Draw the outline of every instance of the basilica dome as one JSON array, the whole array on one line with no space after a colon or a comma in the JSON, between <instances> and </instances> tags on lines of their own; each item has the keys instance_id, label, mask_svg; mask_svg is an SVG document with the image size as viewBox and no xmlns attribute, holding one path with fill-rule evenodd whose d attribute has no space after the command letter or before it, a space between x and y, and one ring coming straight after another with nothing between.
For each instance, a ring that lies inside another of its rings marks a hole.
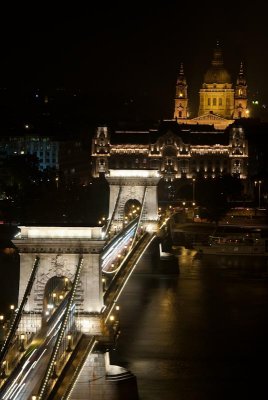
<instances>
[{"instance_id":1,"label":"basilica dome","mask_svg":"<svg viewBox=\"0 0 268 400\"><path fill-rule=\"evenodd\" d=\"M204 79L204 83L207 84L220 84L231 83L231 77L227 70L224 68L222 55L222 51L218 44L217 43L217 47L214 50L213 59L210 67L205 74Z\"/></svg>"},{"instance_id":2,"label":"basilica dome","mask_svg":"<svg viewBox=\"0 0 268 400\"><path fill-rule=\"evenodd\" d=\"M205 74L204 79L204 83L209 84L214 84L212 83L218 84L231 83L231 77L227 70L223 67L215 67L213 66L209 68Z\"/></svg>"}]
</instances>

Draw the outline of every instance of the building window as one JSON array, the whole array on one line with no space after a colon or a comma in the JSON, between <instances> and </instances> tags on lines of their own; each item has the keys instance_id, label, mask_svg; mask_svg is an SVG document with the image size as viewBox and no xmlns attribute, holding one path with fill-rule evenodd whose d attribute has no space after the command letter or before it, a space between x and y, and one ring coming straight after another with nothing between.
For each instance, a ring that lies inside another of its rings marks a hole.
<instances>
[{"instance_id":1,"label":"building window","mask_svg":"<svg viewBox=\"0 0 268 400\"><path fill-rule=\"evenodd\" d=\"M213 106L216 106L217 104L217 99L215 98L213 98Z\"/></svg>"},{"instance_id":2,"label":"building window","mask_svg":"<svg viewBox=\"0 0 268 400\"><path fill-rule=\"evenodd\" d=\"M179 118L183 117L182 116L182 111L179 111Z\"/></svg>"},{"instance_id":3,"label":"building window","mask_svg":"<svg viewBox=\"0 0 268 400\"><path fill-rule=\"evenodd\" d=\"M219 106L222 106L222 98L219 98Z\"/></svg>"},{"instance_id":4,"label":"building window","mask_svg":"<svg viewBox=\"0 0 268 400\"><path fill-rule=\"evenodd\" d=\"M211 100L212 99L208 98L208 106L212 105L211 104Z\"/></svg>"}]
</instances>

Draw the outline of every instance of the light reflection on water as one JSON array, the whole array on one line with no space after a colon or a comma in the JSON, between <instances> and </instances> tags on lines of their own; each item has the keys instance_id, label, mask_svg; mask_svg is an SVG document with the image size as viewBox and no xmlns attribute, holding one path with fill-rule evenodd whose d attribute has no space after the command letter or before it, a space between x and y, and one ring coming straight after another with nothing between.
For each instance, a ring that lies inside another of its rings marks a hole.
<instances>
[{"instance_id":1,"label":"light reflection on water","mask_svg":"<svg viewBox=\"0 0 268 400\"><path fill-rule=\"evenodd\" d=\"M267 259L262 257L210 256L203 256L199 258L188 253L178 256L179 273L165 273L165 269L155 271L150 267L144 265L138 268L131 278L120 300L121 306L121 335L116 350L111 355L111 361L128 368L137 376L140 400L208 400L237 398L242 399L262 399L266 389L266 369L262 367L268 356L267 344L268 330L267 322L268 308L268 298Z\"/></svg>"}]
</instances>

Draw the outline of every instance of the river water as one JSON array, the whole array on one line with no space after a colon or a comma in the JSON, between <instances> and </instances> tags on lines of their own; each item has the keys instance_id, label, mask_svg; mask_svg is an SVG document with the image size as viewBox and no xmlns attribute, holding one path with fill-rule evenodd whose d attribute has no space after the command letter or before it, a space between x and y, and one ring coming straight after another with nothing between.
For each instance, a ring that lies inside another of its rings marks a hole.
<instances>
[{"instance_id":1,"label":"river water","mask_svg":"<svg viewBox=\"0 0 268 400\"><path fill-rule=\"evenodd\" d=\"M145 262L140 264L131 277L120 299L121 311L121 333L116 348L111 354L111 359L114 364L118 364L132 371L137 377L140 400L178 400L267 399L268 392L267 383L268 341L268 259L249 257L224 257L204 256L200 260L189 255L179 256L173 269L163 267L161 271Z\"/></svg>"},{"instance_id":2,"label":"river water","mask_svg":"<svg viewBox=\"0 0 268 400\"><path fill-rule=\"evenodd\" d=\"M137 377L140 400L176 400L267 399L268 327L268 259L260 257L220 257L208 256L198 259L189 254L178 257L171 263L164 261L157 265L144 256L130 278L119 301L121 332L116 348L111 353L111 362L131 370ZM5 312L10 304L16 302L18 287L18 260L14 255L0 253L0 277L1 281L0 302L0 312Z\"/></svg>"}]
</instances>

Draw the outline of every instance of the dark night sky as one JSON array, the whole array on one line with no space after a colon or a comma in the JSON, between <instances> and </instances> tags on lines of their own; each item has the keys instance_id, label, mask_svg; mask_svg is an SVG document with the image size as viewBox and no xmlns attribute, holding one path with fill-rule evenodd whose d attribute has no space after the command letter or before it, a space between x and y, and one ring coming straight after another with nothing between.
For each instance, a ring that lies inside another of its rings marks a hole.
<instances>
[{"instance_id":1,"label":"dark night sky","mask_svg":"<svg viewBox=\"0 0 268 400\"><path fill-rule=\"evenodd\" d=\"M134 103L143 116L158 118L172 117L176 78L180 62L184 63L192 104L196 104L198 93L204 74L210 63L214 45L219 38L223 48L225 65L232 75L236 77L241 59L244 63L251 95L258 91L262 102L268 102L268 40L267 25L268 21L263 8L264 2L257 1L247 6L244 2L200 2L198 8L188 1L185 7L182 1L166 1L157 6L152 2L109 2L108 6L103 3L94 6L77 2L59 7L47 2L37 2L36 8L24 6L22 10L11 5L1 11L0 23L2 49L0 87L36 88L47 88L64 87L68 89L79 89L88 93L105 108L113 104L116 98L129 104Z\"/></svg>"}]
</instances>

